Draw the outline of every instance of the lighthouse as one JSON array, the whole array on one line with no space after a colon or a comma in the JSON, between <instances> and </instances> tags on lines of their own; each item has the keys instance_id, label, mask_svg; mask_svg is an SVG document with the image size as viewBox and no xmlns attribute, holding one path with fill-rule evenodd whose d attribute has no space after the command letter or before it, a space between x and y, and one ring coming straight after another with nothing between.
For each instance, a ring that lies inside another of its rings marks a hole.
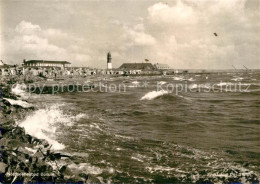
<instances>
[{"instance_id":1,"label":"lighthouse","mask_svg":"<svg viewBox=\"0 0 260 184\"><path fill-rule=\"evenodd\" d=\"M108 52L107 57L107 69L112 69L112 59L111 54L112 53Z\"/></svg>"}]
</instances>

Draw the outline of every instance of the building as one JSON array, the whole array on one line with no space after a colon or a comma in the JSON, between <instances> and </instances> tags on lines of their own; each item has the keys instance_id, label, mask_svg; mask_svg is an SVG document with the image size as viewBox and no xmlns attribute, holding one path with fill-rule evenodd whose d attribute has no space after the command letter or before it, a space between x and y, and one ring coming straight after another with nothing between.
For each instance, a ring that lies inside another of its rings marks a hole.
<instances>
[{"instance_id":1,"label":"building","mask_svg":"<svg viewBox=\"0 0 260 184\"><path fill-rule=\"evenodd\" d=\"M153 65L155 66L155 68L159 70L166 70L171 68L166 64L163 64L157 63Z\"/></svg>"},{"instance_id":2,"label":"building","mask_svg":"<svg viewBox=\"0 0 260 184\"><path fill-rule=\"evenodd\" d=\"M29 66L33 67L31 66L44 67L58 67L63 68L70 67L71 65L71 63L66 61L57 61L41 60L27 60L29 61L24 60L23 63L24 66Z\"/></svg>"},{"instance_id":3,"label":"building","mask_svg":"<svg viewBox=\"0 0 260 184\"><path fill-rule=\"evenodd\" d=\"M112 69L112 59L111 54L112 53L108 52L107 57L107 69L110 70Z\"/></svg>"},{"instance_id":4,"label":"building","mask_svg":"<svg viewBox=\"0 0 260 184\"><path fill-rule=\"evenodd\" d=\"M119 68L119 69L126 70L153 70L155 69L154 65L153 65L150 63L126 63L122 64Z\"/></svg>"}]
</instances>

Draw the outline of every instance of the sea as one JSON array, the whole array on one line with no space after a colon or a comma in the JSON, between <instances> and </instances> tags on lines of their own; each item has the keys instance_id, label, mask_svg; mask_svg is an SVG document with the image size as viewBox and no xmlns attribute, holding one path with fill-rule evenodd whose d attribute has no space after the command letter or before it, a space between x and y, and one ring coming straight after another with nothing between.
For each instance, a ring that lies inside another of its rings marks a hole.
<instances>
[{"instance_id":1,"label":"sea","mask_svg":"<svg viewBox=\"0 0 260 184\"><path fill-rule=\"evenodd\" d=\"M226 182L259 183L260 174L260 72L247 72L233 73L223 72L221 73L193 74L179 74L168 76L151 76L99 77L93 82L95 87L90 90L67 92L52 94L30 94L24 91L21 85L16 85L13 89L13 93L19 94L30 104L36 107L36 110L17 122L19 126L24 127L26 132L36 137L47 140L52 146L52 150L76 156L75 163L68 163L68 167L75 173L87 173L97 178L98 182L105 183L191 183L210 182L219 183ZM88 76L82 80L88 83Z\"/></svg>"}]
</instances>

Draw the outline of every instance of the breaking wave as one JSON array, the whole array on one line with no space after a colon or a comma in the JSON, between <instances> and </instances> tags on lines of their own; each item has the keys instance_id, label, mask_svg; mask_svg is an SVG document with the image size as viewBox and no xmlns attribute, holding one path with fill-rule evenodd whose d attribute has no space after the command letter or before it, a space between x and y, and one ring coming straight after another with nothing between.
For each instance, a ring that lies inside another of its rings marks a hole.
<instances>
[{"instance_id":1,"label":"breaking wave","mask_svg":"<svg viewBox=\"0 0 260 184\"><path fill-rule=\"evenodd\" d=\"M168 94L168 91L162 90L158 91L152 91L145 94L140 100L152 100L158 97L163 95Z\"/></svg>"},{"instance_id":2,"label":"breaking wave","mask_svg":"<svg viewBox=\"0 0 260 184\"><path fill-rule=\"evenodd\" d=\"M52 149L56 150L60 150L65 148L65 146L57 141L55 140L56 136L55 134L58 127L58 125L62 124L63 125L70 126L76 121L85 116L84 114L79 114L76 116L72 116L64 113L61 109L61 105L53 105L44 109L40 109L35 111L30 115L25 118L22 122L18 123L19 126L25 128L26 133L38 138L39 139L45 139L51 146L52 144Z\"/></svg>"},{"instance_id":3,"label":"breaking wave","mask_svg":"<svg viewBox=\"0 0 260 184\"><path fill-rule=\"evenodd\" d=\"M198 84L200 85L196 84L191 84L189 85L189 89L203 88L210 89L211 88L210 84L206 83L207 84Z\"/></svg>"},{"instance_id":4,"label":"breaking wave","mask_svg":"<svg viewBox=\"0 0 260 184\"><path fill-rule=\"evenodd\" d=\"M5 98L2 99L9 101L8 102L12 105L16 105L20 106L24 108L28 108L33 107L33 105L27 102L20 100L16 100Z\"/></svg>"},{"instance_id":5,"label":"breaking wave","mask_svg":"<svg viewBox=\"0 0 260 184\"><path fill-rule=\"evenodd\" d=\"M28 96L27 91L26 93L27 86L24 84L16 84L12 86L11 92L16 95L20 96L22 98L27 98Z\"/></svg>"},{"instance_id":6,"label":"breaking wave","mask_svg":"<svg viewBox=\"0 0 260 184\"><path fill-rule=\"evenodd\" d=\"M163 81L159 81L158 84L163 85L167 83L168 82Z\"/></svg>"}]
</instances>

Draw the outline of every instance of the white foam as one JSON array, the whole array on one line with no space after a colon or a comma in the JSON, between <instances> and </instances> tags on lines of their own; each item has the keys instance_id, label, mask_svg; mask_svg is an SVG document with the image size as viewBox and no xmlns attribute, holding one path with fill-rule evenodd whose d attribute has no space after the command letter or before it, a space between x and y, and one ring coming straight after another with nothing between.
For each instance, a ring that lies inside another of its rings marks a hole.
<instances>
[{"instance_id":1,"label":"white foam","mask_svg":"<svg viewBox=\"0 0 260 184\"><path fill-rule=\"evenodd\" d=\"M146 167L147 170L152 173L157 171L161 172L165 171L169 171L167 172L172 171L176 169L170 167L164 166L155 166L153 167Z\"/></svg>"},{"instance_id":2,"label":"white foam","mask_svg":"<svg viewBox=\"0 0 260 184\"><path fill-rule=\"evenodd\" d=\"M26 99L24 98L28 98L28 93L26 92L27 86L24 84L16 84L12 86L11 91L12 93L16 95L21 96L21 98Z\"/></svg>"},{"instance_id":3,"label":"white foam","mask_svg":"<svg viewBox=\"0 0 260 184\"><path fill-rule=\"evenodd\" d=\"M173 77L173 79L179 81L183 81L184 79L184 77L182 76L180 77Z\"/></svg>"},{"instance_id":4,"label":"white foam","mask_svg":"<svg viewBox=\"0 0 260 184\"><path fill-rule=\"evenodd\" d=\"M141 82L135 81L133 81L132 84L139 84Z\"/></svg>"},{"instance_id":5,"label":"white foam","mask_svg":"<svg viewBox=\"0 0 260 184\"><path fill-rule=\"evenodd\" d=\"M198 88L198 85L196 84L191 84L190 86L189 84L189 89L193 89Z\"/></svg>"},{"instance_id":6,"label":"white foam","mask_svg":"<svg viewBox=\"0 0 260 184\"><path fill-rule=\"evenodd\" d=\"M189 81L195 81L195 79L191 78L185 80Z\"/></svg>"},{"instance_id":7,"label":"white foam","mask_svg":"<svg viewBox=\"0 0 260 184\"><path fill-rule=\"evenodd\" d=\"M242 81L244 79L242 77L239 77L231 79L233 81Z\"/></svg>"},{"instance_id":8,"label":"white foam","mask_svg":"<svg viewBox=\"0 0 260 184\"><path fill-rule=\"evenodd\" d=\"M136 160L140 162L142 162L144 161L139 158L134 156L132 156L131 159Z\"/></svg>"},{"instance_id":9,"label":"white foam","mask_svg":"<svg viewBox=\"0 0 260 184\"><path fill-rule=\"evenodd\" d=\"M99 131L103 131L101 127L100 129L100 126L98 124L94 123L93 123L88 126L91 128L95 128L101 130Z\"/></svg>"},{"instance_id":10,"label":"white foam","mask_svg":"<svg viewBox=\"0 0 260 184\"><path fill-rule=\"evenodd\" d=\"M154 91L146 93L140 100L152 100L159 96L161 96L169 93L167 92L169 91L161 90L159 91Z\"/></svg>"},{"instance_id":11,"label":"white foam","mask_svg":"<svg viewBox=\"0 0 260 184\"><path fill-rule=\"evenodd\" d=\"M24 93L25 93L26 87L26 85L24 84L15 84L14 86L13 84L11 91L13 94L20 95Z\"/></svg>"},{"instance_id":12,"label":"white foam","mask_svg":"<svg viewBox=\"0 0 260 184\"><path fill-rule=\"evenodd\" d=\"M163 85L167 83L164 81L159 81L158 84Z\"/></svg>"},{"instance_id":13,"label":"white foam","mask_svg":"<svg viewBox=\"0 0 260 184\"><path fill-rule=\"evenodd\" d=\"M2 98L8 101L11 105L18 105L22 107L27 108L33 107L33 105L24 101L20 100L15 100L6 98Z\"/></svg>"},{"instance_id":14,"label":"white foam","mask_svg":"<svg viewBox=\"0 0 260 184\"><path fill-rule=\"evenodd\" d=\"M232 85L232 83L228 82L229 83L225 82L221 82L216 85L218 86L223 86Z\"/></svg>"},{"instance_id":15,"label":"white foam","mask_svg":"<svg viewBox=\"0 0 260 184\"><path fill-rule=\"evenodd\" d=\"M150 160L150 158L144 155L138 154L139 153L135 153L135 154L131 156L131 159L141 162L146 162L144 161Z\"/></svg>"},{"instance_id":16,"label":"white foam","mask_svg":"<svg viewBox=\"0 0 260 184\"><path fill-rule=\"evenodd\" d=\"M79 114L75 116L75 121L79 121L81 119L85 117L88 117L86 114L82 113Z\"/></svg>"},{"instance_id":17,"label":"white foam","mask_svg":"<svg viewBox=\"0 0 260 184\"><path fill-rule=\"evenodd\" d=\"M189 89L204 88L210 89L210 84L198 84L200 85L196 84L190 84L189 87Z\"/></svg>"},{"instance_id":18,"label":"white foam","mask_svg":"<svg viewBox=\"0 0 260 184\"><path fill-rule=\"evenodd\" d=\"M125 136L117 134L114 134L115 137L119 137L121 139L131 140L135 140L135 138L129 136Z\"/></svg>"},{"instance_id":19,"label":"white foam","mask_svg":"<svg viewBox=\"0 0 260 184\"><path fill-rule=\"evenodd\" d=\"M68 126L72 125L73 121L78 120L84 116L80 114L76 117L64 114L62 110L60 108L61 105L54 105L44 109L40 109L34 112L30 115L25 118L22 122L18 123L19 127L24 127L26 132L27 133L31 135L40 139L44 139L49 142L48 143L52 145L52 149L56 150L60 150L65 148L65 146L57 141L55 140L55 136L56 130L59 124L62 124Z\"/></svg>"},{"instance_id":20,"label":"white foam","mask_svg":"<svg viewBox=\"0 0 260 184\"><path fill-rule=\"evenodd\" d=\"M72 163L74 164L69 165L68 167L71 169L73 169L86 172L86 173L96 175L100 174L104 171L100 168L95 166L93 166L88 163L83 163L77 164L79 165Z\"/></svg>"}]
</instances>

